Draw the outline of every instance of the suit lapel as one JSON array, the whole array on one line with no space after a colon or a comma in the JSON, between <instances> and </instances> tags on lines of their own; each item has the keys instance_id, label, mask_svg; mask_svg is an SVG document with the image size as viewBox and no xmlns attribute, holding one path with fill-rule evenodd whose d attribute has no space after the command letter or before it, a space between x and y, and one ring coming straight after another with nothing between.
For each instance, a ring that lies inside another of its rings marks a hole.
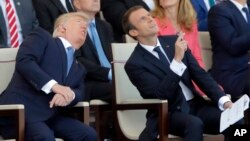
<instances>
[{"instance_id":1,"label":"suit lapel","mask_svg":"<svg viewBox=\"0 0 250 141\"><path fill-rule=\"evenodd\" d=\"M109 43L107 43L107 41L105 37L106 35L105 36L105 31L102 30L106 27L103 27L100 21L100 19L96 18L96 26L97 32L99 36L102 46L103 49L105 54L109 61L113 60L112 59L110 55L111 54L110 51Z\"/></svg>"},{"instance_id":2,"label":"suit lapel","mask_svg":"<svg viewBox=\"0 0 250 141\"><path fill-rule=\"evenodd\" d=\"M204 0L196 0L196 1L203 9L205 11L209 11L208 10L204 2ZM206 12L206 13L207 13L208 12Z\"/></svg>"},{"instance_id":3,"label":"suit lapel","mask_svg":"<svg viewBox=\"0 0 250 141\"><path fill-rule=\"evenodd\" d=\"M61 55L62 65L62 69L61 67L62 71L62 78L64 79L61 79L65 81L67 69L67 58L65 49L60 39L58 38L57 38L55 39L58 46L58 49Z\"/></svg>"},{"instance_id":4,"label":"suit lapel","mask_svg":"<svg viewBox=\"0 0 250 141\"><path fill-rule=\"evenodd\" d=\"M63 13L67 13L66 9L64 7L60 1L61 0L51 0L52 4L53 2L55 6L58 7L59 10Z\"/></svg>"},{"instance_id":5,"label":"suit lapel","mask_svg":"<svg viewBox=\"0 0 250 141\"><path fill-rule=\"evenodd\" d=\"M167 73L167 68L169 67L164 64L158 59L156 57L146 50L138 43L138 44L136 48L141 54L146 61L147 62L148 62L155 66L164 72Z\"/></svg>"},{"instance_id":6,"label":"suit lapel","mask_svg":"<svg viewBox=\"0 0 250 141\"><path fill-rule=\"evenodd\" d=\"M97 55L97 50L95 48L94 44L93 44L91 39L88 33L86 39L86 40L84 44L88 47L86 48L89 48L90 49L92 54L93 54L97 61L98 60L99 62L98 53Z\"/></svg>"}]
</instances>

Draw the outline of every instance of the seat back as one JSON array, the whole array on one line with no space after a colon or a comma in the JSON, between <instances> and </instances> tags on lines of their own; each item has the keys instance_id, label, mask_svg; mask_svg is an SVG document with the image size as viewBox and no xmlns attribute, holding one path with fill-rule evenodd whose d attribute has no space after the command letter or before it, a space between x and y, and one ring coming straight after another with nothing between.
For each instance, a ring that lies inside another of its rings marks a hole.
<instances>
[{"instance_id":1,"label":"seat back","mask_svg":"<svg viewBox=\"0 0 250 141\"><path fill-rule=\"evenodd\" d=\"M0 76L1 80L0 87L0 94L5 90L11 79L14 72L15 66L16 60L15 62L17 52L18 50L18 48L3 48L1 49L0 50Z\"/></svg>"},{"instance_id":2,"label":"seat back","mask_svg":"<svg viewBox=\"0 0 250 141\"><path fill-rule=\"evenodd\" d=\"M113 73L115 84L115 103L118 104L127 103L125 102L129 100L133 100L135 101L139 99L142 99L139 92L129 79L124 69L124 66L127 60L133 51L136 45L136 43L113 43L112 46L113 59L113 63L114 75ZM124 135L128 138L133 140L137 140L141 132L145 127L146 119L146 110L121 110L116 113L118 118L118 122L121 129Z\"/></svg>"},{"instance_id":3,"label":"seat back","mask_svg":"<svg viewBox=\"0 0 250 141\"><path fill-rule=\"evenodd\" d=\"M125 34L124 37L125 42L128 43L137 43L137 40L134 39L127 34Z\"/></svg>"},{"instance_id":4,"label":"seat back","mask_svg":"<svg viewBox=\"0 0 250 141\"><path fill-rule=\"evenodd\" d=\"M210 37L209 32L199 32L199 40L201 48L201 52L203 61L205 65L205 69L208 70L211 68L212 64L212 47Z\"/></svg>"}]
</instances>

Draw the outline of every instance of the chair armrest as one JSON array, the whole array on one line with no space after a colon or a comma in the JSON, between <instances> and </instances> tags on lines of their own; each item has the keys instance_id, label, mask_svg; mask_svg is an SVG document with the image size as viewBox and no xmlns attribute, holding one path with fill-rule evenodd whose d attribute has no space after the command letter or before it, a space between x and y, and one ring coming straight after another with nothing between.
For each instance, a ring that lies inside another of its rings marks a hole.
<instances>
[{"instance_id":1,"label":"chair armrest","mask_svg":"<svg viewBox=\"0 0 250 141\"><path fill-rule=\"evenodd\" d=\"M161 106L165 105L167 109L168 102L167 100L151 99L129 99L125 100L118 104L116 104L115 108L118 110L131 110L135 109L133 110L144 109L158 109L160 105Z\"/></svg>"},{"instance_id":2,"label":"chair armrest","mask_svg":"<svg viewBox=\"0 0 250 141\"><path fill-rule=\"evenodd\" d=\"M7 105L0 105L0 110L11 110L24 109L24 105L20 104L9 104Z\"/></svg>"},{"instance_id":3,"label":"chair armrest","mask_svg":"<svg viewBox=\"0 0 250 141\"><path fill-rule=\"evenodd\" d=\"M121 110L130 110L147 109L154 109L157 113L158 111L159 118L158 116L159 124L159 140L167 140L168 138L168 128L165 127L168 127L168 102L167 100L151 99L129 99L124 101L123 101L120 103L115 105L114 109L118 111Z\"/></svg>"},{"instance_id":4,"label":"chair armrest","mask_svg":"<svg viewBox=\"0 0 250 141\"><path fill-rule=\"evenodd\" d=\"M79 120L81 120L87 125L89 125L90 118L89 113L89 102L78 102L73 108L72 106L72 110L76 112L77 113L81 113L81 117L80 117L81 119Z\"/></svg>"},{"instance_id":5,"label":"chair armrest","mask_svg":"<svg viewBox=\"0 0 250 141\"><path fill-rule=\"evenodd\" d=\"M110 104L102 100L96 99L92 99L94 100L90 100L90 105L105 105Z\"/></svg>"},{"instance_id":6,"label":"chair armrest","mask_svg":"<svg viewBox=\"0 0 250 141\"><path fill-rule=\"evenodd\" d=\"M0 105L0 117L14 117L17 130L16 135L17 133L16 140L17 141L24 141L25 119L24 109L24 105L20 104L11 104L7 105Z\"/></svg>"}]
</instances>

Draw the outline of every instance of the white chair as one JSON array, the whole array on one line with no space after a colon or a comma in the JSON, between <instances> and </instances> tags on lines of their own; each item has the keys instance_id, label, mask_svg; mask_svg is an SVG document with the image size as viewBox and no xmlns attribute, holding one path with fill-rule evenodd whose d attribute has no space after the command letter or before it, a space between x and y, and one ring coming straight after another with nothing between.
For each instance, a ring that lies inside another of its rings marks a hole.
<instances>
[{"instance_id":1,"label":"white chair","mask_svg":"<svg viewBox=\"0 0 250 141\"><path fill-rule=\"evenodd\" d=\"M11 79L14 72L15 66L15 60L18 49L19 48L2 48L4 49L0 49L0 76L1 80L0 87L0 95L5 90ZM11 116L15 118L16 126L17 128L16 139L6 140L4 141L15 141L13 140L20 141L25 141L24 136L25 126L24 105L20 104L12 104L10 105L0 105L0 117L9 116ZM81 114L80 120L84 121L84 123L88 125L89 123L89 103L87 102L80 102L71 109L73 113L74 112ZM0 136L0 140L2 140L1 138ZM61 139L57 139L58 141Z\"/></svg>"},{"instance_id":2,"label":"white chair","mask_svg":"<svg viewBox=\"0 0 250 141\"><path fill-rule=\"evenodd\" d=\"M205 65L205 69L208 71L211 68L212 64L212 47L210 37L209 32L199 32L199 41L201 48L201 52L203 61Z\"/></svg>"},{"instance_id":3,"label":"white chair","mask_svg":"<svg viewBox=\"0 0 250 141\"><path fill-rule=\"evenodd\" d=\"M137 40L134 39L127 34L125 34L124 37L125 42L128 43L137 43Z\"/></svg>"},{"instance_id":4,"label":"white chair","mask_svg":"<svg viewBox=\"0 0 250 141\"><path fill-rule=\"evenodd\" d=\"M143 99L134 85L130 81L124 69L124 65L127 60L134 49L137 43L112 43L113 64L112 62L113 70L113 77L114 93L114 97L113 95L114 100L113 104L115 113L116 125L117 130L118 134L118 141L134 141L138 140L140 134L145 127L146 121L146 113L147 109L154 109L159 112L159 136L158 141L182 141L183 139L179 137L168 134L167 124L168 104L167 100L151 99ZM224 141L224 135L208 135L204 134L203 141Z\"/></svg>"}]
</instances>

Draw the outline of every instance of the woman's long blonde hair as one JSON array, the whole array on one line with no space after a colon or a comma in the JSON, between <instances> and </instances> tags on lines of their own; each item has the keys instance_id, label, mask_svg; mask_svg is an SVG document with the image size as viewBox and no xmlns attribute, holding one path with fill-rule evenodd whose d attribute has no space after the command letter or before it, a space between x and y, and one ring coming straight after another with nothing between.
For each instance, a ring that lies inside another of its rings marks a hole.
<instances>
[{"instance_id":1,"label":"woman's long blonde hair","mask_svg":"<svg viewBox=\"0 0 250 141\"><path fill-rule=\"evenodd\" d=\"M196 13L190 1L191 0L179 0L179 4L177 14L177 22L180 26L182 30L183 29L187 31L192 31L193 23L196 22ZM152 11L152 16L155 17L159 18L163 23L165 16L166 18L165 12L164 14L164 9L160 4L159 0L154 0L155 4L155 8Z\"/></svg>"}]
</instances>

